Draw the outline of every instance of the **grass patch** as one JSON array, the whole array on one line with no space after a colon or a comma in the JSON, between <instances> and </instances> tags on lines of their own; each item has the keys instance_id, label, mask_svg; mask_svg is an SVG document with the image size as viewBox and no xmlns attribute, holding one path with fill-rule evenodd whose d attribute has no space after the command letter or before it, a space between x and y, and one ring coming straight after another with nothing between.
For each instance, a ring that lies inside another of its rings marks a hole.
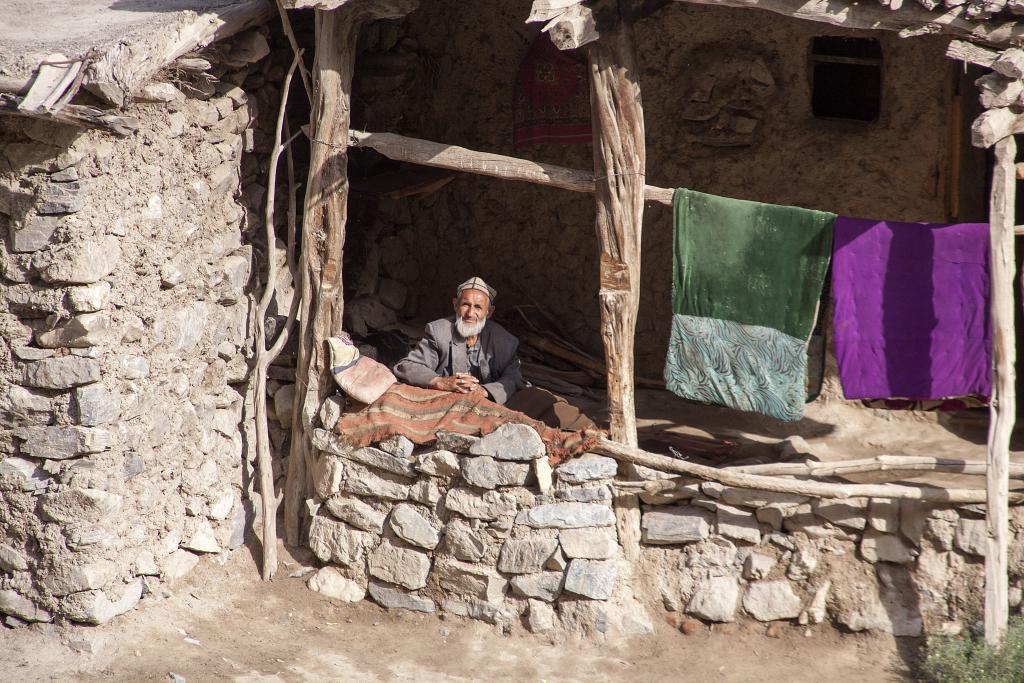
<instances>
[{"instance_id":1,"label":"grass patch","mask_svg":"<svg viewBox=\"0 0 1024 683\"><path fill-rule=\"evenodd\" d=\"M957 637L930 637L927 641L925 654L920 669L922 680L933 683L1024 683L1024 618L1016 617L1011 620L1003 647L997 650L987 645L981 632L969 630Z\"/></svg>"}]
</instances>

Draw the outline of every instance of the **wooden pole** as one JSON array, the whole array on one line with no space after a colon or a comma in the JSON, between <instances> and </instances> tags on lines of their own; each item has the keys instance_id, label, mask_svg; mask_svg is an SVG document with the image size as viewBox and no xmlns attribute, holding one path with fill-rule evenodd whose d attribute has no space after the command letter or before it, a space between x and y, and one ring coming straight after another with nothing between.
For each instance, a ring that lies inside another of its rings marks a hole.
<instances>
[{"instance_id":1,"label":"wooden pole","mask_svg":"<svg viewBox=\"0 0 1024 683\"><path fill-rule=\"evenodd\" d=\"M449 170L478 174L501 179L521 181L577 192L595 193L594 175L590 172L508 156L472 150L461 147L388 133L350 131L350 145L354 147L371 148L390 159ZM673 190L644 185L644 199L672 206Z\"/></svg>"},{"instance_id":2,"label":"wooden pole","mask_svg":"<svg viewBox=\"0 0 1024 683\"><path fill-rule=\"evenodd\" d=\"M295 56L282 84L281 97L275 130L274 147L271 154L267 184L268 188L264 219L264 227L267 244L267 282L257 308L257 320L255 328L255 367L253 373L253 397L255 410L257 454L263 525L262 536L262 563L261 574L264 581L272 579L277 570L277 513L279 500L274 485L271 444L268 421L266 388L267 384L267 369L279 353L287 339L297 311L298 297L293 297L287 321L270 350L266 346L266 315L276 293L277 273L277 253L274 217L277 169L283 147L282 140L291 80L301 57L300 51ZM290 185L289 190L294 190L294 185Z\"/></svg>"},{"instance_id":3,"label":"wooden pole","mask_svg":"<svg viewBox=\"0 0 1024 683\"><path fill-rule=\"evenodd\" d=\"M341 250L343 246L348 192L346 145L349 121L351 84L358 27L351 18L351 7L316 13L316 56L314 64L313 105L310 128L312 140L302 228L300 320L296 375L296 397L293 409L293 434L285 490L285 533L288 544L297 545L300 541L302 503L311 494L312 447L310 442L314 416L328 388L324 371L324 339L340 329L343 307L341 280Z\"/></svg>"},{"instance_id":4,"label":"wooden pole","mask_svg":"<svg viewBox=\"0 0 1024 683\"><path fill-rule=\"evenodd\" d=\"M833 461L829 462L813 461L809 460L801 463L771 463L752 465L725 467L727 471L774 476L799 476L822 477L845 476L851 474L887 472L900 474L934 472L951 473L986 476L988 469L987 462L972 461L956 458L941 458L925 456L881 455L871 458ZM1009 464L1008 469L1011 476L1018 479L1024 478L1024 464Z\"/></svg>"},{"instance_id":5,"label":"wooden pole","mask_svg":"<svg viewBox=\"0 0 1024 683\"><path fill-rule=\"evenodd\" d=\"M985 566L985 638L991 644L1000 646L1006 633L1009 611L1008 598L1009 444L1016 416L1015 375L1014 285L1015 273L1014 238L1015 208L1015 167L1016 143L1011 135L995 143L995 160L990 201L991 271L991 322L993 333L993 389L991 401L988 455L986 526L988 538Z\"/></svg>"},{"instance_id":6,"label":"wooden pole","mask_svg":"<svg viewBox=\"0 0 1024 683\"><path fill-rule=\"evenodd\" d=\"M634 336L639 300L641 234L644 196L645 162L645 130L632 27L626 3L620 0L618 22L587 48L590 71L596 210L595 226L600 245L600 291L601 332L606 358L611 439L628 446L637 446L634 394Z\"/></svg>"},{"instance_id":7,"label":"wooden pole","mask_svg":"<svg viewBox=\"0 0 1024 683\"><path fill-rule=\"evenodd\" d=\"M844 499L865 497L921 501L948 504L982 503L986 501L986 491L980 489L951 489L938 486L883 484L848 484L790 479L731 471L685 461L627 446L605 439L601 439L590 451L625 462L701 480L721 483L726 486L753 490L786 493L818 498ZM686 481L656 480L643 483L645 490L665 494ZM1024 493L1013 492L1005 500L1024 501Z\"/></svg>"},{"instance_id":8,"label":"wooden pole","mask_svg":"<svg viewBox=\"0 0 1024 683\"><path fill-rule=\"evenodd\" d=\"M293 409L292 445L289 458L285 491L285 533L287 544L297 545L300 541L303 504L312 494L312 470L315 454L312 444L313 421L321 403L331 393L331 377L325 370L326 339L341 331L343 310L342 251L344 245L349 187L347 175L347 156L350 116L351 85L359 30L366 20L401 17L416 7L416 0L351 0L333 10L316 10L316 55L313 72L313 97L310 128L311 148L303 218L301 260L299 267L301 297L298 353L296 361L296 397Z\"/></svg>"}]
</instances>

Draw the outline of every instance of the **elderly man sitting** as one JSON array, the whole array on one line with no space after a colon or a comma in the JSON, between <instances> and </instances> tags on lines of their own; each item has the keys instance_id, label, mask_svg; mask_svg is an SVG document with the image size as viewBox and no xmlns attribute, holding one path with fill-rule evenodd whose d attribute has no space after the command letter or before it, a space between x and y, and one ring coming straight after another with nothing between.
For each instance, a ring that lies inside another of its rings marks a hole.
<instances>
[{"instance_id":1,"label":"elderly man sitting","mask_svg":"<svg viewBox=\"0 0 1024 683\"><path fill-rule=\"evenodd\" d=\"M394 367L394 374L401 381L415 386L462 393L483 393L491 400L541 420L550 426L566 429L581 429L591 427L593 423L563 399L541 389L529 387L522 377L519 360L517 356L518 340L501 325L490 320L495 310L494 303L497 292L479 277L474 277L459 285L452 301L455 317L436 320L427 325L424 336L416 347Z\"/></svg>"}]
</instances>

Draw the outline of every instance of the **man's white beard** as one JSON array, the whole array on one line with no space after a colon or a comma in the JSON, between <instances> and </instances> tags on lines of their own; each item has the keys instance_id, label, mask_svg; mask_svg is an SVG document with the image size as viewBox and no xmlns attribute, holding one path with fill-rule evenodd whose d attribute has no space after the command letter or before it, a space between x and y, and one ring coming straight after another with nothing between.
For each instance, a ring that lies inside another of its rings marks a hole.
<instances>
[{"instance_id":1,"label":"man's white beard","mask_svg":"<svg viewBox=\"0 0 1024 683\"><path fill-rule=\"evenodd\" d=\"M459 334L464 338L474 337L479 335L486 325L487 319L485 318L476 323L467 323L461 318L456 318L456 328Z\"/></svg>"}]
</instances>

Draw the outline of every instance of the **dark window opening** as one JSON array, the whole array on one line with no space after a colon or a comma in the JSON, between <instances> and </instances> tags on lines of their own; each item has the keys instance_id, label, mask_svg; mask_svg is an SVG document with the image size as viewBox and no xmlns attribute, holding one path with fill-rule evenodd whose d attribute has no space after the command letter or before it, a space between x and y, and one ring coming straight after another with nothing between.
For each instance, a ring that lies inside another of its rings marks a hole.
<instances>
[{"instance_id":1,"label":"dark window opening","mask_svg":"<svg viewBox=\"0 0 1024 683\"><path fill-rule=\"evenodd\" d=\"M881 46L877 40L871 39L822 36L813 39L810 60L812 84L812 111L815 117L845 119L870 122L878 119L881 103L882 59Z\"/></svg>"}]
</instances>

